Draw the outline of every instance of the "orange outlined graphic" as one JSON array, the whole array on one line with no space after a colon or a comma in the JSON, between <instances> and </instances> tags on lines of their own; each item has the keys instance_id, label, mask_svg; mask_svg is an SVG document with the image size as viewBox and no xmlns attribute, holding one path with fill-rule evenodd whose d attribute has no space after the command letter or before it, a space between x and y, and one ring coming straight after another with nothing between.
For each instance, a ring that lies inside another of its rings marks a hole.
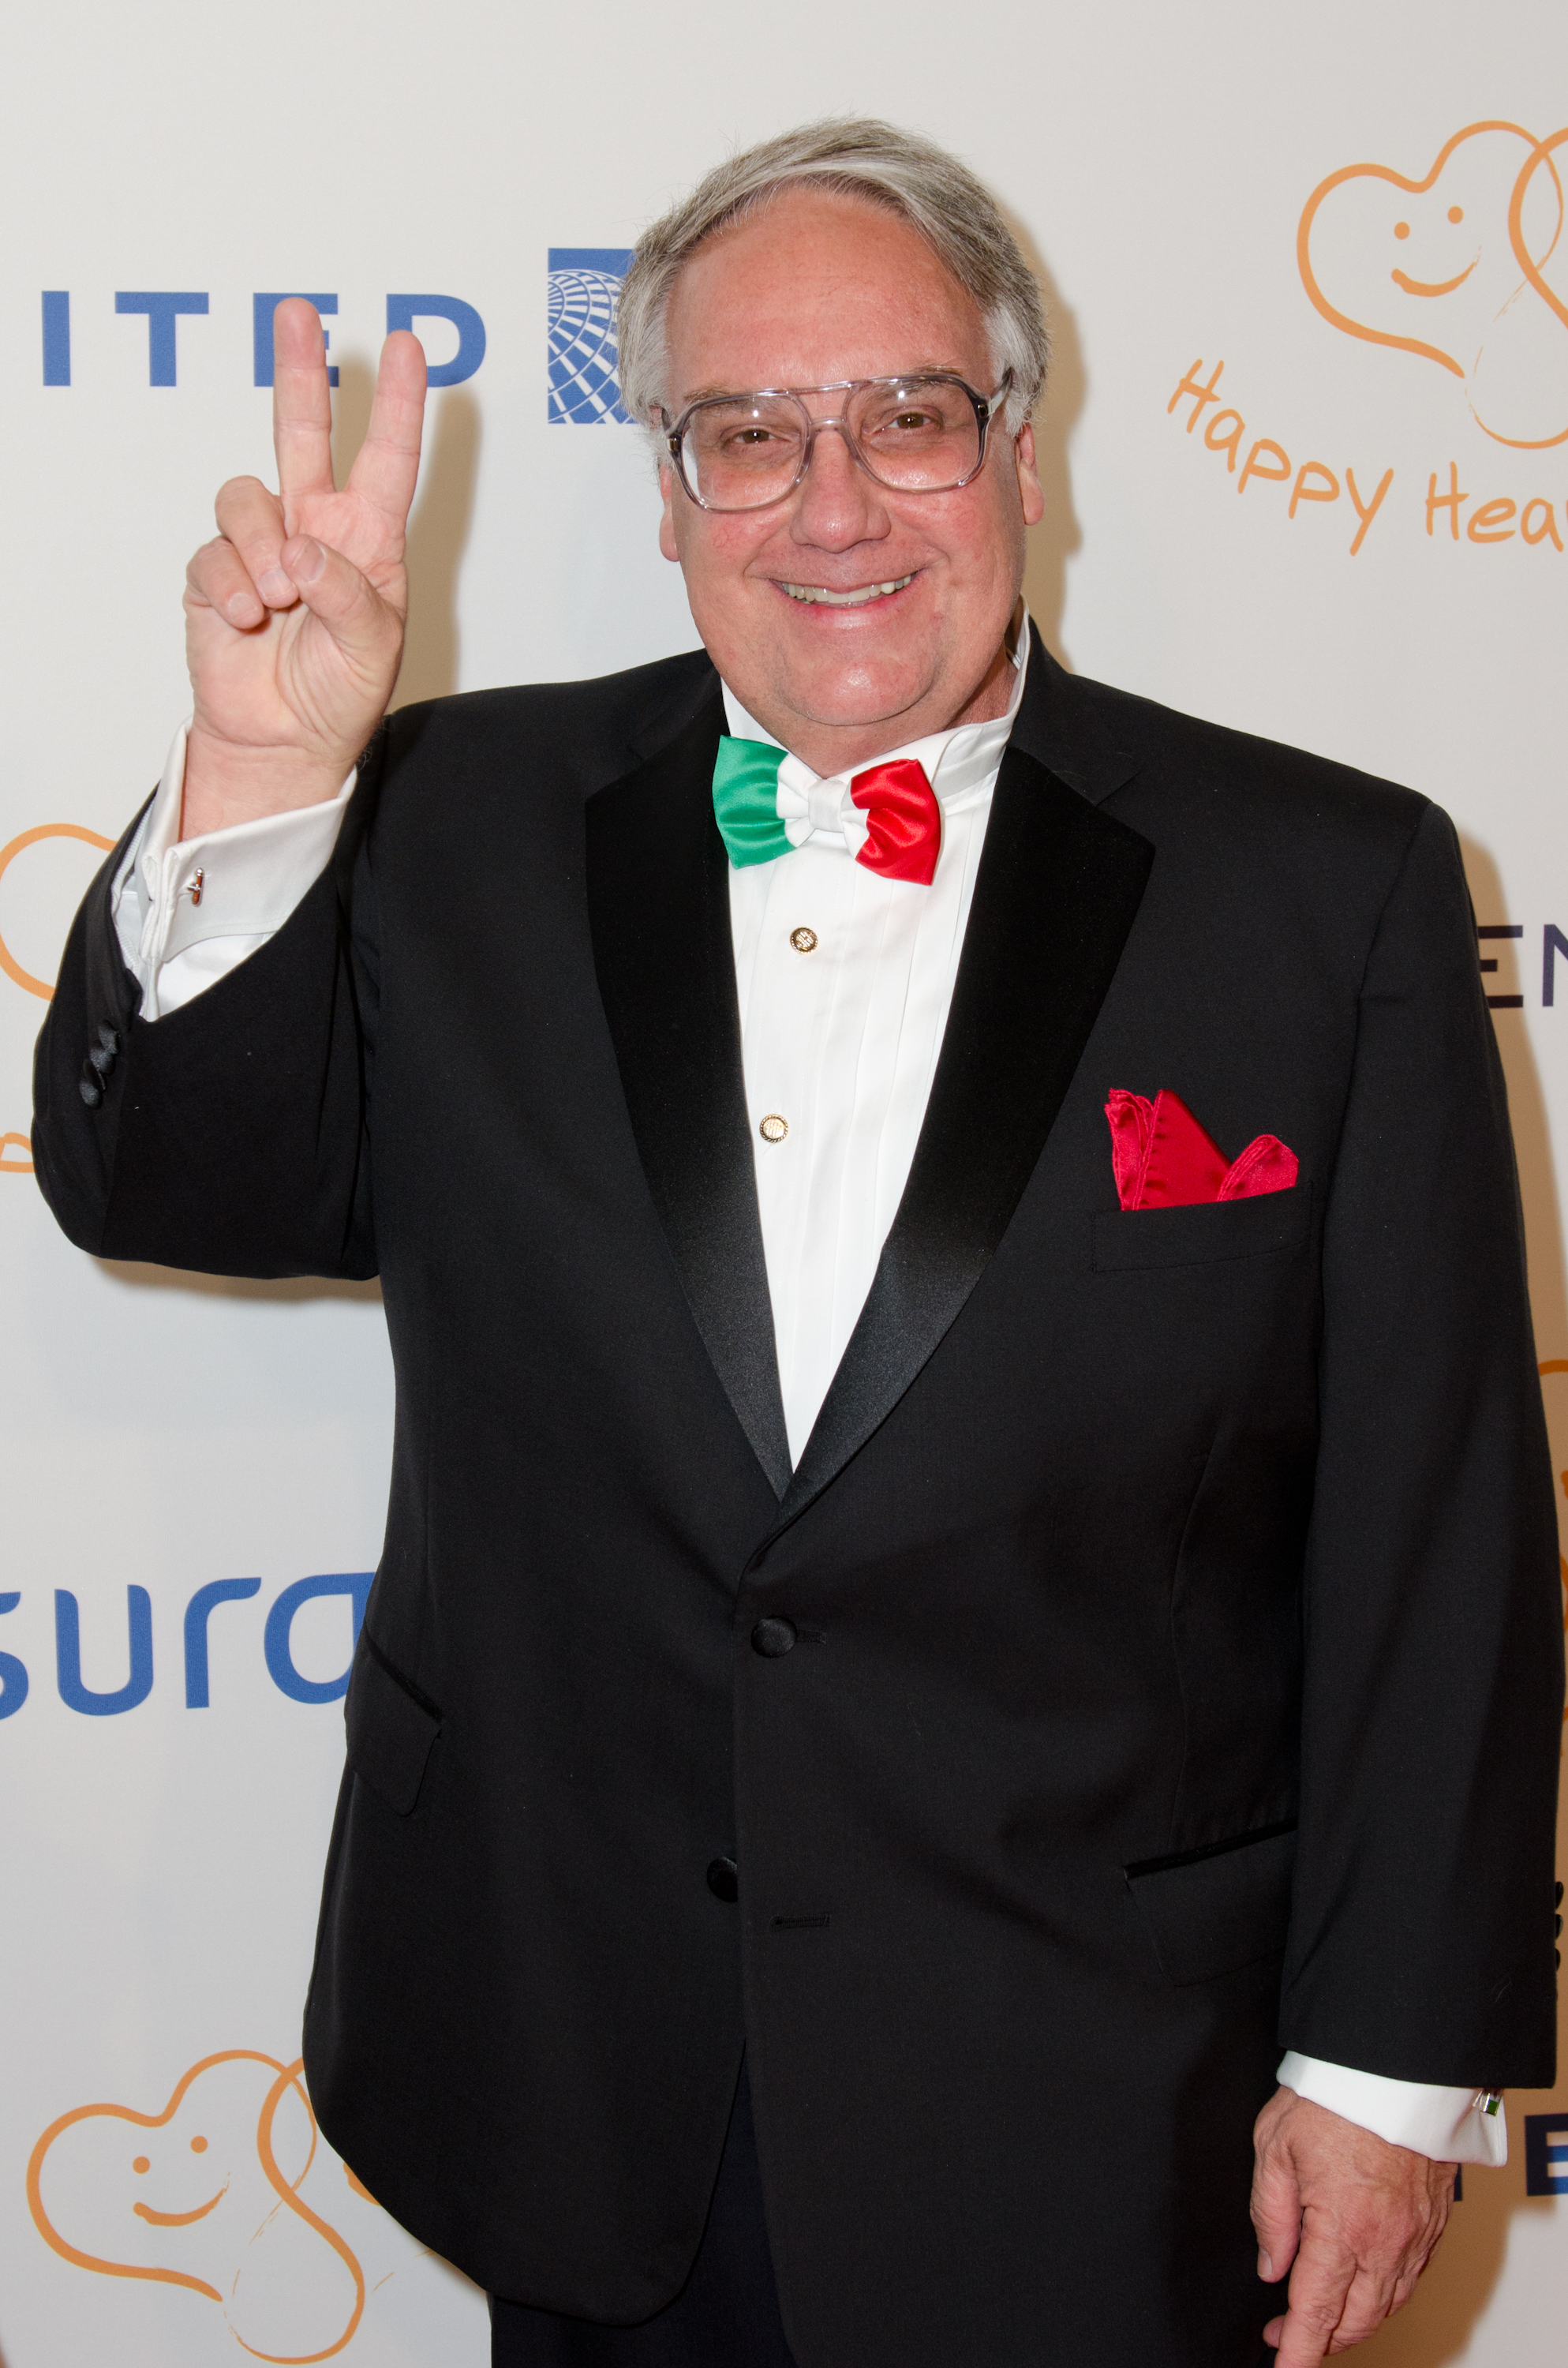
<instances>
[{"instance_id":1,"label":"orange outlined graphic","mask_svg":"<svg viewBox=\"0 0 1568 2368\"><path fill-rule=\"evenodd\" d=\"M1511 244L1530 286L1568 327L1568 307L1542 276L1540 265L1550 259L1550 253L1538 260L1530 256L1524 233L1523 216L1538 167L1544 163L1551 172L1561 199L1561 187L1551 157L1556 150L1568 141L1568 126L1542 140L1520 174L1510 202L1508 227Z\"/></svg>"},{"instance_id":2,"label":"orange outlined graphic","mask_svg":"<svg viewBox=\"0 0 1568 2368\"><path fill-rule=\"evenodd\" d=\"M111 851L116 842L83 826L70 824L48 824L24 831L0 848L0 878L16 857L31 846L54 837L80 841L104 852ZM15 1131L0 1132L0 1175L32 1177L35 1172L29 1136ZM0 936L0 972L23 990L47 1001L52 999L54 989L46 982L32 975L18 963Z\"/></svg>"},{"instance_id":3,"label":"orange outlined graphic","mask_svg":"<svg viewBox=\"0 0 1568 2368\"><path fill-rule=\"evenodd\" d=\"M22 832L0 849L0 878L16 857L37 843L55 837L81 841L105 852L111 852L116 842L81 825L70 824L45 824ZM15 959L0 938L0 970L22 989L49 1002L55 992L51 985L30 974ZM26 1139L6 1135L3 1142Z\"/></svg>"},{"instance_id":4,"label":"orange outlined graphic","mask_svg":"<svg viewBox=\"0 0 1568 2368\"><path fill-rule=\"evenodd\" d=\"M41 2196L41 2176L44 2160L56 2140L71 2126L96 2117L116 2118L141 2128L156 2129L167 2126L174 2119L190 2087L200 2076L220 2063L249 2060L268 2066L276 2073L285 2068L274 2059L250 2051L228 2051L199 2060L180 2078L162 2114L146 2114L131 2108L101 2103L75 2108L57 2119L41 2135L29 2160L27 2177L28 2208L39 2232L56 2252L74 2266L102 2274L186 2285L217 2302L222 2298L218 2289L199 2278L177 2270L116 2262L88 2255L71 2245L53 2226L44 2208ZM140 2203L132 2208L142 2214Z\"/></svg>"},{"instance_id":5,"label":"orange outlined graphic","mask_svg":"<svg viewBox=\"0 0 1568 2368\"><path fill-rule=\"evenodd\" d=\"M72 2266L98 2274L182 2286L221 2305L236 2342L251 2356L278 2368L311 2368L345 2351L361 2324L368 2289L360 2260L343 2237L300 2192L317 2157L318 2134L298 2060L288 2064L256 2051L238 2049L206 2055L182 2075L161 2113L101 2102L76 2108L52 2122L34 2147L26 2176L30 2215L42 2239ZM98 2122L168 2135L167 2144L127 2161L111 2152L96 2197L85 2201L96 2165L86 2164L70 2194L73 2208L108 2227L117 2210L113 2183L126 2169L138 2180L154 2172L176 2182L187 2153L203 2164L217 2135L220 2170L229 2151L228 2169L213 2191L184 2209L165 2210L137 2198L123 2217L175 2237L198 2230L208 2249L199 2267L119 2259L73 2241L57 2225L62 2205L45 2199L47 2167L60 2142ZM304 2162L291 2179L278 2161L275 2132L278 2111L290 2096L303 2113ZM325 2247L339 2266L325 2284L300 2277L299 2238ZM278 2319L280 2290L285 2318L317 2323L304 2348L281 2348L261 2329ZM270 2077L258 2112L234 2084L233 2067L256 2066ZM178 2123L195 2091L200 2093L203 2126L180 2148ZM256 2270L290 2230L294 2233L269 2281ZM344 2167L351 2192L372 2201ZM221 2206L233 2200L228 2227L218 2222Z\"/></svg>"},{"instance_id":6,"label":"orange outlined graphic","mask_svg":"<svg viewBox=\"0 0 1568 2368\"><path fill-rule=\"evenodd\" d=\"M285 2207L300 2215L340 2257L353 2278L356 2300L347 2324L339 2338L324 2350L307 2356L312 2361L323 2361L342 2351L353 2338L364 2311L366 2294L365 2280L358 2260L339 2234L301 2199L297 2192L313 2160L316 2142L314 2117L312 2112L311 2152L304 2169L293 2183L287 2180L278 2164L273 2147L273 2123L278 2107L290 2087L304 2098L297 2079L303 2064L301 2059L280 2068L264 2104L256 2133L256 2147L265 2174ZM257 2353L262 2359L275 2356Z\"/></svg>"},{"instance_id":7,"label":"orange outlined graphic","mask_svg":"<svg viewBox=\"0 0 1568 2368\"><path fill-rule=\"evenodd\" d=\"M1568 129L1542 139L1510 120L1486 120L1463 127L1443 145L1428 172L1419 178L1371 162L1345 166L1328 176L1310 195L1298 224L1297 263L1306 294L1325 321L1350 336L1430 360L1463 381L1475 422L1495 441L1523 450L1547 450L1568 440L1568 311L1543 275L1564 228L1563 189L1553 157Z\"/></svg>"}]
</instances>

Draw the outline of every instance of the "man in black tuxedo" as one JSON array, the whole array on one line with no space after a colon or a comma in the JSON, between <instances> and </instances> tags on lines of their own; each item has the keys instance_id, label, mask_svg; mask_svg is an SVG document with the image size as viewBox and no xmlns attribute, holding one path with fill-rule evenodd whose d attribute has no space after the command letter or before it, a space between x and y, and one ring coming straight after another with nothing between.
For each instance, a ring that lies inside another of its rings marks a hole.
<instances>
[{"instance_id":1,"label":"man in black tuxedo","mask_svg":"<svg viewBox=\"0 0 1568 2368\"><path fill-rule=\"evenodd\" d=\"M1452 827L1421 797L1070 677L1036 644L1019 606L1044 331L1024 262L983 189L941 152L881 126L829 124L735 159L642 241L622 307L623 384L662 453L665 550L682 565L703 650L598 682L486 692L383 715L399 664L424 370L412 337L388 340L367 446L337 493L319 323L300 301L277 316L279 494L231 483L187 595L195 716L163 781L78 916L39 1055L38 1172L70 1236L94 1252L243 1275L381 1274L399 1389L389 1531L358 1646L304 2046L323 2127L379 2199L492 2292L496 2362L747 2368L1253 2368L1266 2340L1294 2368L1351 2345L1406 2297L1444 2224L1456 2158L1496 2158L1501 2088L1553 2077L1552 1848L1562 1665L1555 1537L1503 1091Z\"/></svg>"}]
</instances>

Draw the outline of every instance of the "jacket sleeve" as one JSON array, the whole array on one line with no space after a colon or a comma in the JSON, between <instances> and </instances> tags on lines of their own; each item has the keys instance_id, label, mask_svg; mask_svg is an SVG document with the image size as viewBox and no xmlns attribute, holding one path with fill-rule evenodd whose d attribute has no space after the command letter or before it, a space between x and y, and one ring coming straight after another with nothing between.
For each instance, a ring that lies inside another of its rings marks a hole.
<instances>
[{"instance_id":1,"label":"jacket sleeve","mask_svg":"<svg viewBox=\"0 0 1568 2368\"><path fill-rule=\"evenodd\" d=\"M1307 1562L1301 1824L1280 2032L1287 2048L1392 2078L1442 2084L1550 2086L1554 2069L1554 1836L1562 1704L1562 1611L1553 1492L1526 1288L1521 1218L1500 1062L1480 982L1471 917L1452 825L1427 808L1381 917L1363 978L1352 1083L1325 1212L1320 1452Z\"/></svg>"},{"instance_id":2,"label":"jacket sleeve","mask_svg":"<svg viewBox=\"0 0 1568 2368\"><path fill-rule=\"evenodd\" d=\"M335 860L270 941L202 994L154 1023L140 1018L141 988L125 967L114 926L110 894L130 835L99 871L74 921L35 1058L34 1161L44 1196L69 1239L94 1254L243 1277L368 1277L377 1272L369 1186L369 1121L377 1004L373 884L364 830L380 771L381 741L368 753Z\"/></svg>"}]
</instances>

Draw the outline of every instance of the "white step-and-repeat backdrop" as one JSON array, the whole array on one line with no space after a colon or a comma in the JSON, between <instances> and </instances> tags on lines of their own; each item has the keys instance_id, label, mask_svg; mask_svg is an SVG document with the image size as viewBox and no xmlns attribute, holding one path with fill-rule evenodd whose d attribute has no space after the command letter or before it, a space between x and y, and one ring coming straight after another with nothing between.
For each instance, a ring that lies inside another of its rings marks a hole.
<instances>
[{"instance_id":1,"label":"white step-and-repeat backdrop","mask_svg":"<svg viewBox=\"0 0 1568 2368\"><path fill-rule=\"evenodd\" d=\"M1555 1175L1568 1155L1568 896L1564 706L1568 547L1568 17L1549 0L1001 1L759 14L700 0L671 11L429 0L56 2L8 26L0 313L6 764L0 771L0 2346L6 2368L213 2368L238 2358L473 2368L487 2356L483 2297L395 2228L314 2134L294 2065L353 1627L379 1545L392 1408L384 1329L374 1288L235 1284L80 1257L53 1229L28 1166L28 1060L74 903L153 779L184 705L178 592L223 476L268 467L269 305L307 292L327 317L343 448L363 428L373 357L388 324L414 323L439 391L413 532L414 625L399 700L518 679L594 674L692 644L678 577L658 556L649 461L615 404L612 310L617 276L640 226L727 148L827 110L881 112L942 137L991 178L1036 257L1054 314L1055 377L1040 427L1051 511L1036 537L1028 592L1046 637L1074 668L1417 785L1448 804L1462 831L1521 1151L1542 1372L1559 1461L1568 1468L1568 1302ZM1363 2355L1390 2368L1556 2368L1568 2343L1568 2089L1511 2097L1509 2168L1475 2173L1418 2301Z\"/></svg>"}]
</instances>

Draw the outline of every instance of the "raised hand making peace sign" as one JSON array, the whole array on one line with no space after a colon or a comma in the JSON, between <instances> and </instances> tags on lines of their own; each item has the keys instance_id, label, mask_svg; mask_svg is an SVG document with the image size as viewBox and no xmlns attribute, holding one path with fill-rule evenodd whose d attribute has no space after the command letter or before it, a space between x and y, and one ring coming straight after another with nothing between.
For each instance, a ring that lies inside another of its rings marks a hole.
<instances>
[{"instance_id":1,"label":"raised hand making peace sign","mask_svg":"<svg viewBox=\"0 0 1568 2368\"><path fill-rule=\"evenodd\" d=\"M274 430L280 491L275 495L253 476L230 480L215 503L219 536L195 552L187 571L185 609L195 713L187 747L183 837L318 803L335 795L383 712L398 675L407 607L405 529L417 477L426 380L424 350L408 331L390 335L383 347L368 432L342 492L335 488L332 462L330 393L320 318L308 301L291 297L275 313Z\"/></svg>"}]
</instances>

